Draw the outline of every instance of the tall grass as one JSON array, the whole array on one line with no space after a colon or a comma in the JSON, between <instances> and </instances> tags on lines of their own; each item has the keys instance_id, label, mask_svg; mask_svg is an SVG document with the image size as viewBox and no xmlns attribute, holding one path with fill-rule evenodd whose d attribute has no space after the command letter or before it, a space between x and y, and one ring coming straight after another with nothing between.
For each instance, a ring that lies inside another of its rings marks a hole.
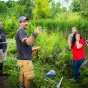
<instances>
[{"instance_id":1,"label":"tall grass","mask_svg":"<svg viewBox=\"0 0 88 88\"><path fill-rule=\"evenodd\" d=\"M33 32L33 31L36 27L41 26L43 27L43 30L45 30L49 32L52 31L58 33L60 31L62 31L66 36L71 32L71 28L74 26L76 26L80 32L84 34L85 35L86 34L87 36L88 28L88 21L80 16L80 14L74 13L64 13L66 14L62 14L57 17L54 19L45 19L33 20L29 21L29 25L27 31L28 34L32 34L30 33ZM17 18L13 17L9 18L5 18L7 19L2 18L3 24L3 28L8 36L9 37L14 37L17 29L18 29L18 25Z\"/></svg>"}]
</instances>

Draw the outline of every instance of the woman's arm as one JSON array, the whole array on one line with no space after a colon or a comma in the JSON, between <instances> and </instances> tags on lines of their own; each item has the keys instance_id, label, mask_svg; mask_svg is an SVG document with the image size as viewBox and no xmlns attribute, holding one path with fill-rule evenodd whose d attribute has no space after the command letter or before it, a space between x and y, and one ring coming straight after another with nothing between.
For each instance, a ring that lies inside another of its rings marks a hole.
<instances>
[{"instance_id":1,"label":"woman's arm","mask_svg":"<svg viewBox=\"0 0 88 88\"><path fill-rule=\"evenodd\" d=\"M76 44L77 49L79 49L83 47L83 44L79 43L79 39L78 41L77 39Z\"/></svg>"}]
</instances>

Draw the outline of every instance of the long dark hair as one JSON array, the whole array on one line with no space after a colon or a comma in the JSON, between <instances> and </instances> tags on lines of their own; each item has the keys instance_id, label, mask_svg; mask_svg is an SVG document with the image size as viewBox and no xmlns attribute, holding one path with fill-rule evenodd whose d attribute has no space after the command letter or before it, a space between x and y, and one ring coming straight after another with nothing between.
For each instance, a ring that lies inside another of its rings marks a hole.
<instances>
[{"instance_id":1,"label":"long dark hair","mask_svg":"<svg viewBox=\"0 0 88 88\"><path fill-rule=\"evenodd\" d=\"M80 39L82 39L81 33L77 32L73 35L72 39L71 46L72 49L73 47L76 42L76 34L80 34Z\"/></svg>"}]
</instances>

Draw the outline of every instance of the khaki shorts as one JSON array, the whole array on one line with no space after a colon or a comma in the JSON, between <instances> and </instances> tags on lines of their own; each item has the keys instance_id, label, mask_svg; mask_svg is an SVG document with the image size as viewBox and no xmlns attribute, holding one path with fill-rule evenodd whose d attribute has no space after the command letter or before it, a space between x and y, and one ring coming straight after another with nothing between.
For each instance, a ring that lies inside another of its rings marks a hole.
<instances>
[{"instance_id":1,"label":"khaki shorts","mask_svg":"<svg viewBox=\"0 0 88 88\"><path fill-rule=\"evenodd\" d=\"M0 49L0 63L3 63L6 59L7 51L6 49L6 53L5 51L4 54L2 49Z\"/></svg>"},{"instance_id":2,"label":"khaki shorts","mask_svg":"<svg viewBox=\"0 0 88 88\"><path fill-rule=\"evenodd\" d=\"M17 60L17 64L20 68L20 74L23 74L25 78L25 79L30 80L34 78L34 74L33 65L31 60Z\"/></svg>"}]
</instances>

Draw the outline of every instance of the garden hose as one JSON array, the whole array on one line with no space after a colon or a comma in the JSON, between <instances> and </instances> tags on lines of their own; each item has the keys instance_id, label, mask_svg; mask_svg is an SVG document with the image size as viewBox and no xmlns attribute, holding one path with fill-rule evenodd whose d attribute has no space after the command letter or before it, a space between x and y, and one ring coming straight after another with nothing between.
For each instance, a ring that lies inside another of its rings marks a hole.
<instances>
[{"instance_id":1,"label":"garden hose","mask_svg":"<svg viewBox=\"0 0 88 88\"><path fill-rule=\"evenodd\" d=\"M14 40L10 41L4 42L0 42L0 44L10 43L14 43L16 41Z\"/></svg>"}]
</instances>

